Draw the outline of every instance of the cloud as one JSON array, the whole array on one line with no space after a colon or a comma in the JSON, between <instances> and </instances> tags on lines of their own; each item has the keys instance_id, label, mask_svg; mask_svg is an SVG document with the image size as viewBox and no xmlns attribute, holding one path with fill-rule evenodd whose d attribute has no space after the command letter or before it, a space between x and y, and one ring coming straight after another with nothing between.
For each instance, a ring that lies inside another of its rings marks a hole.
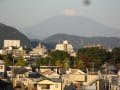
<instances>
[{"instance_id":1,"label":"cloud","mask_svg":"<svg viewBox=\"0 0 120 90\"><path fill-rule=\"evenodd\" d=\"M62 13L63 15L70 16L74 16L78 15L79 11L72 9L65 9Z\"/></svg>"}]
</instances>

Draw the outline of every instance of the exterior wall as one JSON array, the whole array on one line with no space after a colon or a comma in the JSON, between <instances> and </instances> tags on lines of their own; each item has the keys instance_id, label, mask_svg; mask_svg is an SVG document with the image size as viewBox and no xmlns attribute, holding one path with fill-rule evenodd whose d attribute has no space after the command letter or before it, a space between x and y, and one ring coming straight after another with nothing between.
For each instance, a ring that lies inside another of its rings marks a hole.
<instances>
[{"instance_id":1,"label":"exterior wall","mask_svg":"<svg viewBox=\"0 0 120 90\"><path fill-rule=\"evenodd\" d=\"M28 85L28 90L42 90L40 89L36 89L38 88L34 85Z\"/></svg>"},{"instance_id":2,"label":"exterior wall","mask_svg":"<svg viewBox=\"0 0 120 90\"><path fill-rule=\"evenodd\" d=\"M40 44L37 46L35 47L37 48L33 48L33 49L30 53L30 55L39 55L43 56L46 55L47 51L46 47L44 45Z\"/></svg>"},{"instance_id":3,"label":"exterior wall","mask_svg":"<svg viewBox=\"0 0 120 90\"><path fill-rule=\"evenodd\" d=\"M54 82L47 80L42 80L44 81L40 81L37 86L38 90L61 90L61 82ZM41 89L41 85L50 85L50 88L48 89Z\"/></svg>"},{"instance_id":4,"label":"exterior wall","mask_svg":"<svg viewBox=\"0 0 120 90\"><path fill-rule=\"evenodd\" d=\"M95 45L88 45L90 44L86 45L85 44L84 48L94 48L105 49L103 45L99 44Z\"/></svg>"},{"instance_id":5,"label":"exterior wall","mask_svg":"<svg viewBox=\"0 0 120 90\"><path fill-rule=\"evenodd\" d=\"M4 48L7 47L13 46L18 47L20 47L20 40L4 40Z\"/></svg>"},{"instance_id":6,"label":"exterior wall","mask_svg":"<svg viewBox=\"0 0 120 90\"><path fill-rule=\"evenodd\" d=\"M15 49L12 51L13 55L18 56L22 56L26 54L26 51L25 50L21 50Z\"/></svg>"},{"instance_id":7,"label":"exterior wall","mask_svg":"<svg viewBox=\"0 0 120 90\"><path fill-rule=\"evenodd\" d=\"M85 75L82 75L78 74L80 75L74 74L64 74L66 75L62 75L62 90L64 90L65 86L70 86L72 83L75 84L79 82L81 82L81 85L85 80Z\"/></svg>"},{"instance_id":8,"label":"exterior wall","mask_svg":"<svg viewBox=\"0 0 120 90\"><path fill-rule=\"evenodd\" d=\"M89 88L95 88L93 89L97 88L97 90L101 90L99 88L99 84L101 84L97 81L96 83L96 80L98 80L98 75L87 75L83 74L85 75L82 75L78 74L80 75L74 74L70 74L68 75L63 75L62 78L62 90L64 90L65 86L70 86L71 83L75 84L79 84L79 88L82 88L84 84L86 87L87 85L86 89ZM91 83L93 83L92 87L91 85L90 87Z\"/></svg>"},{"instance_id":9,"label":"exterior wall","mask_svg":"<svg viewBox=\"0 0 120 90\"><path fill-rule=\"evenodd\" d=\"M55 83L55 84L50 86L50 90L61 90L61 83Z\"/></svg>"},{"instance_id":10,"label":"exterior wall","mask_svg":"<svg viewBox=\"0 0 120 90\"><path fill-rule=\"evenodd\" d=\"M3 61L1 59L0 62L0 77L4 77L5 71L5 66Z\"/></svg>"},{"instance_id":11,"label":"exterior wall","mask_svg":"<svg viewBox=\"0 0 120 90\"><path fill-rule=\"evenodd\" d=\"M57 44L55 50L64 50L63 44Z\"/></svg>"},{"instance_id":12,"label":"exterior wall","mask_svg":"<svg viewBox=\"0 0 120 90\"><path fill-rule=\"evenodd\" d=\"M58 44L57 43L55 50L68 51L66 52L71 53L75 50L73 50L73 46L71 44L70 45L66 39L65 41L62 42L64 43Z\"/></svg>"},{"instance_id":13,"label":"exterior wall","mask_svg":"<svg viewBox=\"0 0 120 90\"><path fill-rule=\"evenodd\" d=\"M89 84L93 81L97 79L98 79L98 75L87 75L87 79L85 83L84 81L84 85L88 85Z\"/></svg>"}]
</instances>

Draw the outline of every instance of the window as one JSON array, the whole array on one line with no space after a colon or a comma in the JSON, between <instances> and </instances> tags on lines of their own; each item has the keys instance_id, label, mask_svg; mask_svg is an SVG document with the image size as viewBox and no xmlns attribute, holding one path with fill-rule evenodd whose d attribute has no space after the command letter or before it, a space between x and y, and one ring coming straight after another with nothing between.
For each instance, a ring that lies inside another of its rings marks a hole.
<instances>
[{"instance_id":1,"label":"window","mask_svg":"<svg viewBox=\"0 0 120 90\"><path fill-rule=\"evenodd\" d=\"M23 78L23 75L20 75L19 78Z\"/></svg>"},{"instance_id":2,"label":"window","mask_svg":"<svg viewBox=\"0 0 120 90\"><path fill-rule=\"evenodd\" d=\"M43 84L42 86L41 84L41 89L50 89L50 85L48 84Z\"/></svg>"},{"instance_id":3,"label":"window","mask_svg":"<svg viewBox=\"0 0 120 90\"><path fill-rule=\"evenodd\" d=\"M0 66L0 69L3 69L3 66Z\"/></svg>"}]
</instances>

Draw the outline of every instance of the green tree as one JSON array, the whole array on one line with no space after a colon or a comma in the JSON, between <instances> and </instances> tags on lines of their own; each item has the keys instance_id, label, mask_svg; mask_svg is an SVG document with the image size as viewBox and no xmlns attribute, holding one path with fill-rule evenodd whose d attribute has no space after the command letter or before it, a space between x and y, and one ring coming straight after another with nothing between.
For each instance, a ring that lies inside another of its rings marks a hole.
<instances>
[{"instance_id":1,"label":"green tree","mask_svg":"<svg viewBox=\"0 0 120 90\"><path fill-rule=\"evenodd\" d=\"M116 63L120 63L120 48L113 48L112 53L112 60Z\"/></svg>"},{"instance_id":2,"label":"green tree","mask_svg":"<svg viewBox=\"0 0 120 90\"><path fill-rule=\"evenodd\" d=\"M48 65L46 66L52 65L51 62L52 61L50 57L46 57L44 58L40 58L36 59L36 66L38 67L42 65Z\"/></svg>"},{"instance_id":3,"label":"green tree","mask_svg":"<svg viewBox=\"0 0 120 90\"><path fill-rule=\"evenodd\" d=\"M26 64L26 63L23 57L21 56L15 59L17 60L16 64L18 66L25 66Z\"/></svg>"},{"instance_id":4,"label":"green tree","mask_svg":"<svg viewBox=\"0 0 120 90\"><path fill-rule=\"evenodd\" d=\"M82 70L84 70L85 66L85 64L83 60L77 58L75 64L76 68L78 68Z\"/></svg>"},{"instance_id":5,"label":"green tree","mask_svg":"<svg viewBox=\"0 0 120 90\"><path fill-rule=\"evenodd\" d=\"M85 58L89 60L86 60L89 61L89 66L90 64L90 63L94 63L95 67L98 68L105 62L109 60L110 58L110 56L109 51L108 53L105 49L93 48L82 48L78 50L78 55L77 53L78 57L81 57L81 55L85 57L81 59L85 62L87 62L84 60Z\"/></svg>"},{"instance_id":6,"label":"green tree","mask_svg":"<svg viewBox=\"0 0 120 90\"><path fill-rule=\"evenodd\" d=\"M67 52L61 51L53 51L49 53L49 55L51 59L51 64L54 65L55 65L56 61L59 60L60 60L62 63L65 58L69 58L70 56Z\"/></svg>"},{"instance_id":7,"label":"green tree","mask_svg":"<svg viewBox=\"0 0 120 90\"><path fill-rule=\"evenodd\" d=\"M69 58L66 57L63 61L63 66L66 70L69 69L70 66L70 62Z\"/></svg>"},{"instance_id":8,"label":"green tree","mask_svg":"<svg viewBox=\"0 0 120 90\"><path fill-rule=\"evenodd\" d=\"M62 67L63 64L62 64L61 60L56 60L55 63L56 66L58 66Z\"/></svg>"},{"instance_id":9,"label":"green tree","mask_svg":"<svg viewBox=\"0 0 120 90\"><path fill-rule=\"evenodd\" d=\"M13 65L13 59L11 54L5 54L7 55L3 55L3 59L5 63L6 67L7 66Z\"/></svg>"}]
</instances>

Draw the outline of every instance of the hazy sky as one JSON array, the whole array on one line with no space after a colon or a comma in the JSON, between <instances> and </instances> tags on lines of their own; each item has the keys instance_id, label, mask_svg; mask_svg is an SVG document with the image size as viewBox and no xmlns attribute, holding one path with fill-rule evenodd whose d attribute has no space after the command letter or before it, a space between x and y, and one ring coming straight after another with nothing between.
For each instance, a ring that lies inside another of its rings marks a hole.
<instances>
[{"instance_id":1,"label":"hazy sky","mask_svg":"<svg viewBox=\"0 0 120 90\"><path fill-rule=\"evenodd\" d=\"M94 19L99 22L111 27L118 28L120 29L120 0L90 0L91 2L91 4L86 6L85 4L84 6L83 0L0 0L0 22L6 24L13 26L17 28L21 28L28 27L35 24L42 23L42 21L46 20L51 17L54 16L63 14L66 15L77 15L86 16L90 18Z\"/></svg>"}]
</instances>

